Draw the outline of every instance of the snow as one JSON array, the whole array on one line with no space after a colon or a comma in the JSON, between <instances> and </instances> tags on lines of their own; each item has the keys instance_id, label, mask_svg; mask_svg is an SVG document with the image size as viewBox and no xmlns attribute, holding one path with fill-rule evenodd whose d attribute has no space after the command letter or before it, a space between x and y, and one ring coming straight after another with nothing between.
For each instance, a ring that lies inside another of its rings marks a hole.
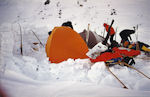
<instances>
[{"instance_id":1,"label":"snow","mask_svg":"<svg viewBox=\"0 0 150 97\"><path fill-rule=\"evenodd\" d=\"M105 66L104 62L91 63L89 59L75 59L77 60L69 59L59 64L50 63L47 58L45 52L45 48L40 44L38 40L34 35L32 31L34 31L40 39L43 44L45 44L48 36L47 32L51 30L56 26L60 26L64 22L68 20L72 21L75 31L80 32L87 28L90 22L90 30L95 31L100 35L103 35L104 30L103 23L105 22L110 24L112 19L116 20L112 26L117 30L117 34L116 38L119 43L120 39L119 32L124 29L133 29L133 26L138 26L138 31L136 32L136 36L138 33L138 40L150 44L150 38L149 40L150 32L149 24L150 17L149 8L150 0L83 0L51 0L50 4L45 6L44 3L47 0L0 0L0 66L0 88L10 97L86 97L117 96L150 96L150 81L145 77L134 70L123 66L116 65L110 68L111 70L129 89L124 89L121 85L108 71ZM134 67L143 72L149 76L150 74L150 60L141 59L145 56L142 54L135 59L136 63ZM23 57L20 53L20 34L22 31L23 49ZM114 8L116 11L116 15L110 15ZM133 35L133 41L137 41L135 35ZM39 44L32 44L37 43Z\"/></svg>"}]
</instances>

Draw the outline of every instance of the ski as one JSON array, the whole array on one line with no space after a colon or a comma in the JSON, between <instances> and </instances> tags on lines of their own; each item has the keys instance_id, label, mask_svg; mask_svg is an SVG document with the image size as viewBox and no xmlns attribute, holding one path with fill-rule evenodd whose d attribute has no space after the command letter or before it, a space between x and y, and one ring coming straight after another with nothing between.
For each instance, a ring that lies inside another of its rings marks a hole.
<instances>
[{"instance_id":1,"label":"ski","mask_svg":"<svg viewBox=\"0 0 150 97\"><path fill-rule=\"evenodd\" d=\"M134 69L135 70L147 78L150 79L150 77L149 77L142 72L140 71L134 67L124 62L120 62L122 63L128 67Z\"/></svg>"},{"instance_id":2,"label":"ski","mask_svg":"<svg viewBox=\"0 0 150 97\"><path fill-rule=\"evenodd\" d=\"M107 69L118 81L123 87L123 88L128 89L127 86L123 85L125 84L120 80L119 79L114 73L113 75L113 73L109 68L109 63L105 63L105 65Z\"/></svg>"}]
</instances>

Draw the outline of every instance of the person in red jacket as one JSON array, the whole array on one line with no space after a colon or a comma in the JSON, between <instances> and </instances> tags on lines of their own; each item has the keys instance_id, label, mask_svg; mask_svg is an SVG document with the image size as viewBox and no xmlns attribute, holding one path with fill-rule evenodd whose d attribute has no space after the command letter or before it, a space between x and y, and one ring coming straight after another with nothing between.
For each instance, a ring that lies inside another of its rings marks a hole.
<instances>
[{"instance_id":1,"label":"person in red jacket","mask_svg":"<svg viewBox=\"0 0 150 97\"><path fill-rule=\"evenodd\" d=\"M110 35L110 42L112 43L114 35L115 35L115 32L112 26L110 29L110 32L107 30L109 30L109 26L111 25L109 25L105 23L102 25L105 27L106 31L110 33L107 33L107 35L103 43L105 45L107 42L109 38Z\"/></svg>"}]
</instances>

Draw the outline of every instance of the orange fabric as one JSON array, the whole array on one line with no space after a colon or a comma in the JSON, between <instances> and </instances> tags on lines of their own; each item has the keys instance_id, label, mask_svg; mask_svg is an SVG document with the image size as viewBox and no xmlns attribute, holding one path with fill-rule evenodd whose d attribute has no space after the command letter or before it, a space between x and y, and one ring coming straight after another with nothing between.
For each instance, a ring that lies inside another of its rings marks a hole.
<instances>
[{"instance_id":1,"label":"orange fabric","mask_svg":"<svg viewBox=\"0 0 150 97\"><path fill-rule=\"evenodd\" d=\"M110 29L110 31L109 35L111 35L115 34L115 32L112 26ZM108 33L109 25L108 24L104 23L103 25L105 28Z\"/></svg>"},{"instance_id":2,"label":"orange fabric","mask_svg":"<svg viewBox=\"0 0 150 97\"><path fill-rule=\"evenodd\" d=\"M75 59L82 58L80 59L89 58L86 55L87 51L88 53L88 48L86 44L79 34L72 29L68 27L64 27L64 26L62 27L55 27L52 32L50 36L48 38L46 46L46 50L47 56L48 56L50 61L53 63L57 63L67 60L69 58Z\"/></svg>"}]
</instances>

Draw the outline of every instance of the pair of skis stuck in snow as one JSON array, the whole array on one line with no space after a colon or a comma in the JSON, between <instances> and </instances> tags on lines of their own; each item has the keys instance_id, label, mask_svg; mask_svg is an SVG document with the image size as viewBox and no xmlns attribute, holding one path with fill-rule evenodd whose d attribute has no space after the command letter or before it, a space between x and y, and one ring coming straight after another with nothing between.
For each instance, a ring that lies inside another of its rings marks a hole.
<instances>
[{"instance_id":1,"label":"pair of skis stuck in snow","mask_svg":"<svg viewBox=\"0 0 150 97\"><path fill-rule=\"evenodd\" d=\"M110 70L109 65L112 63L110 62L106 62L105 65L107 69L112 75L113 76L114 76L119 83L124 87L122 88L128 89L128 88L116 75ZM144 76L145 77L149 79L150 79L150 77L149 77L142 72L137 69L134 67L130 65L125 62L117 62L112 64L118 64L122 66L122 63L125 67L126 66L132 69L133 69Z\"/></svg>"}]
</instances>

